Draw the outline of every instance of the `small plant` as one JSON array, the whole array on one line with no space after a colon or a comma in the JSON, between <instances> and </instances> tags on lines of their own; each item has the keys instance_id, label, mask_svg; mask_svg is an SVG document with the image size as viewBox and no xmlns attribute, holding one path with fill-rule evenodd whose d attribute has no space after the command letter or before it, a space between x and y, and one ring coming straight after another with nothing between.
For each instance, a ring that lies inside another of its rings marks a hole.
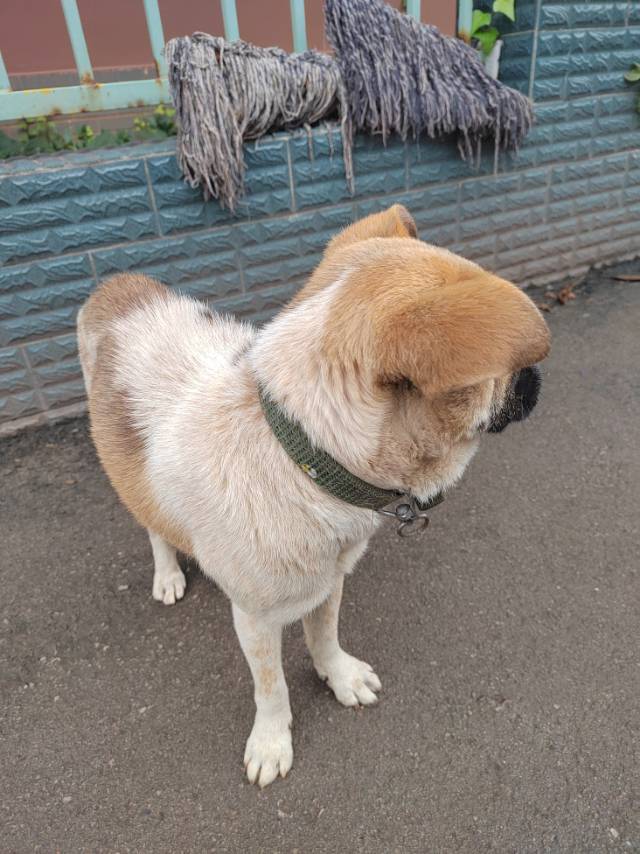
<instances>
[{"instance_id":1,"label":"small plant","mask_svg":"<svg viewBox=\"0 0 640 854\"><path fill-rule=\"evenodd\" d=\"M74 140L74 148L79 149L91 149L118 146L132 141L133 137L131 131L124 129L115 131L103 130L96 133L91 126L84 124L77 131Z\"/></svg>"},{"instance_id":2,"label":"small plant","mask_svg":"<svg viewBox=\"0 0 640 854\"><path fill-rule=\"evenodd\" d=\"M77 142L79 146L83 148L90 147L91 143L95 137L95 133L90 126L85 124L80 127L77 134Z\"/></svg>"},{"instance_id":3,"label":"small plant","mask_svg":"<svg viewBox=\"0 0 640 854\"><path fill-rule=\"evenodd\" d=\"M624 75L625 79L628 83L634 84L640 82L640 63L637 62L632 64L629 71ZM636 103L636 110L640 113L640 93L638 99Z\"/></svg>"},{"instance_id":4,"label":"small plant","mask_svg":"<svg viewBox=\"0 0 640 854\"><path fill-rule=\"evenodd\" d=\"M483 55L487 57L491 52L499 36L499 31L494 20L495 15L502 15L515 22L515 0L493 0L491 12L475 9L473 13L471 29L471 38L476 40Z\"/></svg>"},{"instance_id":5,"label":"small plant","mask_svg":"<svg viewBox=\"0 0 640 854\"><path fill-rule=\"evenodd\" d=\"M175 109L166 105L160 104L154 111L153 118L158 129L162 131L168 136L172 136L177 134L177 128L175 122Z\"/></svg>"},{"instance_id":6,"label":"small plant","mask_svg":"<svg viewBox=\"0 0 640 854\"><path fill-rule=\"evenodd\" d=\"M134 129L104 130L96 132L89 124L83 124L73 131L66 129L62 133L48 117L39 117L31 119L24 119L20 122L16 139L0 131L0 160L12 157L51 153L64 150L82 150L118 146L134 141L141 141L165 139L176 134L175 109L165 105L159 105L149 117L134 119Z\"/></svg>"},{"instance_id":7,"label":"small plant","mask_svg":"<svg viewBox=\"0 0 640 854\"><path fill-rule=\"evenodd\" d=\"M20 123L17 138L22 153L27 155L60 151L74 147L69 132L60 133L54 124L46 117L38 117L31 119L23 119Z\"/></svg>"},{"instance_id":8,"label":"small plant","mask_svg":"<svg viewBox=\"0 0 640 854\"><path fill-rule=\"evenodd\" d=\"M175 135L177 131L174 119L175 117L175 110L165 105L159 105L151 116L146 118L136 118L134 121L134 127L137 132L138 138L143 139L155 139Z\"/></svg>"},{"instance_id":9,"label":"small plant","mask_svg":"<svg viewBox=\"0 0 640 854\"><path fill-rule=\"evenodd\" d=\"M0 131L0 160L18 156L20 155L20 145L17 140Z\"/></svg>"}]
</instances>

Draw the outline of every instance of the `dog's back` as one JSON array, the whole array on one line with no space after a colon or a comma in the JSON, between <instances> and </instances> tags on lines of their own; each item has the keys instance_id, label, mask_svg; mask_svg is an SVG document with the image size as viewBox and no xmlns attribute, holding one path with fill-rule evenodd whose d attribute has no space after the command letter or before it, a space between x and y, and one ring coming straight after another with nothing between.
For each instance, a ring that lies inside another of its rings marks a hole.
<instances>
[{"instance_id":1,"label":"dog's back","mask_svg":"<svg viewBox=\"0 0 640 854\"><path fill-rule=\"evenodd\" d=\"M225 368L247 335L246 327L211 312L203 303L178 295L154 280L141 275L120 274L104 282L82 308L78 316L78 336L80 359L88 395L92 435L102 464L121 499L141 524L158 533L182 551L191 552L189 538L161 511L153 497L148 475L148 445L183 403L198 394L198 385L202 377L213 377Z\"/></svg>"},{"instance_id":2,"label":"dog's back","mask_svg":"<svg viewBox=\"0 0 640 854\"><path fill-rule=\"evenodd\" d=\"M112 329L114 322L125 317L135 310L146 307L154 300L167 302L168 289L154 280L142 275L121 274L113 277L101 284L79 311L77 319L78 340L80 360L87 392L90 397L100 345L105 343Z\"/></svg>"}]
</instances>

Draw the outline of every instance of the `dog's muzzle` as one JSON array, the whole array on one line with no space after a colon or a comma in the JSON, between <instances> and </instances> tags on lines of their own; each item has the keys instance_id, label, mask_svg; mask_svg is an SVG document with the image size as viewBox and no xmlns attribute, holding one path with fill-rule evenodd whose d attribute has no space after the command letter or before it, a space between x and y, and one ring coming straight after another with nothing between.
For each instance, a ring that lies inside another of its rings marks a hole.
<instances>
[{"instance_id":1,"label":"dog's muzzle","mask_svg":"<svg viewBox=\"0 0 640 854\"><path fill-rule=\"evenodd\" d=\"M513 377L511 386L501 410L494 415L487 429L488 432L499 433L512 422L521 421L527 418L537 403L541 384L541 375L537 366L531 366L523 369Z\"/></svg>"}]
</instances>

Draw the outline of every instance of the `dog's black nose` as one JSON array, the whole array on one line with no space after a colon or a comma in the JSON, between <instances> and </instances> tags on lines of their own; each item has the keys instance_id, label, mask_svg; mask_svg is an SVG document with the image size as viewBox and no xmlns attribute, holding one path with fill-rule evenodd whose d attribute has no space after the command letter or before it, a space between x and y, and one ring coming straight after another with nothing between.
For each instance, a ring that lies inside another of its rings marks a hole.
<instances>
[{"instance_id":1,"label":"dog's black nose","mask_svg":"<svg viewBox=\"0 0 640 854\"><path fill-rule=\"evenodd\" d=\"M537 403L541 384L541 376L538 366L531 366L523 369L515 376L515 380L502 408L494 417L487 431L497 433L505 429L508 424L514 421L521 421L527 418Z\"/></svg>"},{"instance_id":2,"label":"dog's black nose","mask_svg":"<svg viewBox=\"0 0 640 854\"><path fill-rule=\"evenodd\" d=\"M514 389L514 414L511 420L518 421L526 419L536 405L539 395L541 383L541 375L538 366L531 366L521 370L517 378Z\"/></svg>"}]
</instances>

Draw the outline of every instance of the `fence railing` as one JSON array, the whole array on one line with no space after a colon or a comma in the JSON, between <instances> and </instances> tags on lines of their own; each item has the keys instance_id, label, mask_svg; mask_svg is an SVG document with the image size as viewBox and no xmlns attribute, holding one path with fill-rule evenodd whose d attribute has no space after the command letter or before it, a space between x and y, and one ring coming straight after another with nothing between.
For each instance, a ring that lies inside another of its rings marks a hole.
<instances>
[{"instance_id":1,"label":"fence railing","mask_svg":"<svg viewBox=\"0 0 640 854\"><path fill-rule=\"evenodd\" d=\"M156 72L155 78L103 83L96 82L76 0L60 0L79 80L79 84L20 90L12 90L9 76L0 52L0 122L40 116L66 115L84 112L105 111L155 105L169 101L167 70L163 52L165 42L158 0L143 0L147 29ZM307 48L305 0L290 0L290 15L294 52L300 52ZM240 38L236 0L219 0L221 9L226 40L233 41ZM465 29L473 0L458 0L460 29ZM405 0L406 13L421 21L421 0Z\"/></svg>"}]
</instances>

